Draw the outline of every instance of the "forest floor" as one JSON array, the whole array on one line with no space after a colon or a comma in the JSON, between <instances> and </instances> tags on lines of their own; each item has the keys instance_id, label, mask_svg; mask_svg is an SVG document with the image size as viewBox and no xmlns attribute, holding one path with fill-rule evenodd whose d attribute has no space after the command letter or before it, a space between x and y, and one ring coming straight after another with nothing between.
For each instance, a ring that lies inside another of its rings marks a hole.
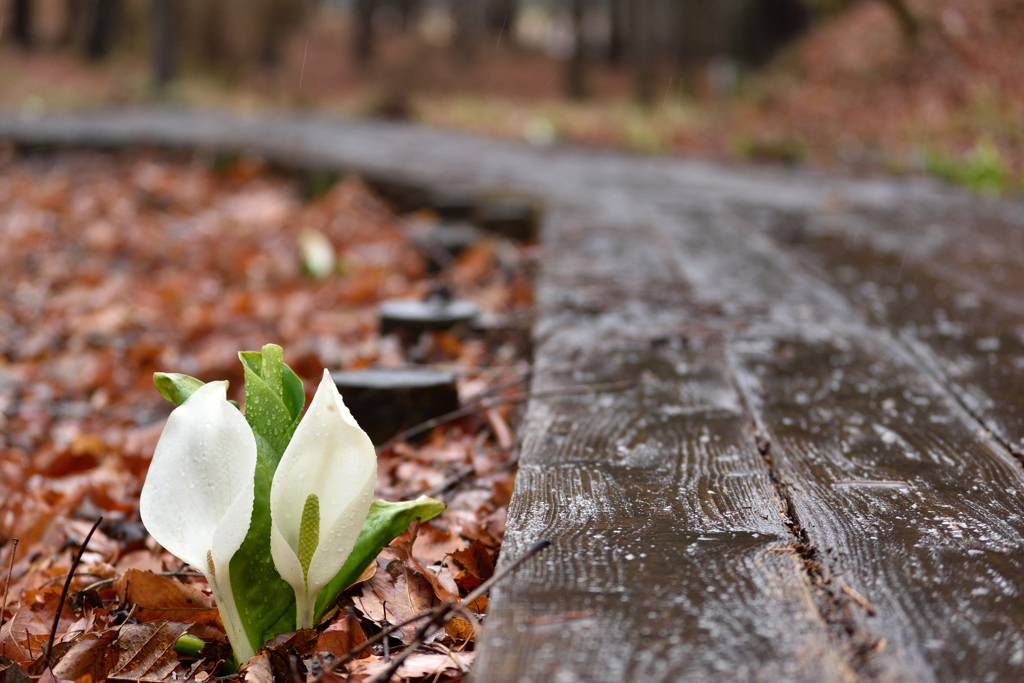
<instances>
[{"instance_id":1,"label":"forest floor","mask_svg":"<svg viewBox=\"0 0 1024 683\"><path fill-rule=\"evenodd\" d=\"M157 154L135 149L118 156L88 151L0 159L0 387L0 562L7 585L0 638L0 673L11 682L42 674L48 660L41 653L53 629L58 639L50 663L56 680L203 680L216 672L225 650L212 647L193 658L174 655L175 640L186 631L211 643L225 639L204 580L148 538L138 514L139 491L171 404L161 398L151 380L155 371L188 373L204 381L231 380L229 396L243 402L241 352L277 342L310 395L324 367L333 371L377 367L429 366L455 375L462 411L416 439L397 438L378 447L377 497L394 502L428 494L448 504L442 515L400 537L330 616L331 627L284 638L252 663L245 680L292 680L288 662L293 655L328 681L340 680L319 652L339 658L381 629L470 593L493 574L516 469L515 415L530 373L526 320L532 303L530 248L485 235L436 272L416 240L436 223L428 213L398 218L357 179L345 180L319 198L304 202L300 184L248 159L222 163L201 154ZM378 333L378 302L391 297L422 297L442 284L454 296L473 300L490 322L469 330L425 333L416 341ZM407 660L399 679L459 679L471 662L475 626L486 607L486 595L469 605ZM334 266L314 279L300 267L312 230L335 255ZM387 650L361 647L347 670L359 681L386 670ZM60 595L78 549L100 517L63 606ZM388 640L395 655L416 637L418 624L405 625Z\"/></svg>"},{"instance_id":2,"label":"forest floor","mask_svg":"<svg viewBox=\"0 0 1024 683\"><path fill-rule=\"evenodd\" d=\"M863 2L814 29L758 73L741 72L731 88L703 71L683 77L664 63L658 76L660 94L651 107L640 107L631 100L632 83L629 68L609 66L598 54L588 64L588 99L576 102L564 98L564 62L550 55L513 48L506 36L479 38L471 55L396 33L384 35L373 64L362 68L352 59L351 34L343 16L327 13L291 35L276 67L247 69L233 79L190 70L161 100L189 106L212 106L237 110L314 110L353 115L391 115L439 126L547 144L559 141L661 154L682 154L737 161L800 163L821 167L840 167L854 173L932 174L992 195L1024 193L1024 83L1019 36L1024 35L1024 14L1017 0L911 0L921 30L915 41L906 38L882 2ZM6 45L0 53L0 106L17 109L29 117L54 109L153 102L145 57L125 51L98 65L88 65L67 52L41 50L24 53Z\"/></svg>"}]
</instances>

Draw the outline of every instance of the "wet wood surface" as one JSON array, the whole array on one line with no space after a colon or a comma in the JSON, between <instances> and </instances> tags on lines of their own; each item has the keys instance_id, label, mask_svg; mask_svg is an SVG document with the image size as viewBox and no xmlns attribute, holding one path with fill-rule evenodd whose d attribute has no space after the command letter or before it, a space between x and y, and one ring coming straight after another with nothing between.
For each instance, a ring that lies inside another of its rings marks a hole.
<instances>
[{"instance_id":1,"label":"wet wood surface","mask_svg":"<svg viewBox=\"0 0 1024 683\"><path fill-rule=\"evenodd\" d=\"M474 677L479 681L999 681L1024 679L1024 229L1024 205L982 199L926 182L846 179L796 171L744 168L568 149L540 149L403 126L300 118L263 119L146 111L24 121L0 118L0 138L27 144L153 144L254 151L291 164L359 171L372 177L455 194L521 193L543 203L542 257L535 331L538 398L530 402L522 428L521 466L502 555L512 559L542 537L554 546L495 589ZM601 394L551 394L584 383L626 380L629 389Z\"/></svg>"}]
</instances>

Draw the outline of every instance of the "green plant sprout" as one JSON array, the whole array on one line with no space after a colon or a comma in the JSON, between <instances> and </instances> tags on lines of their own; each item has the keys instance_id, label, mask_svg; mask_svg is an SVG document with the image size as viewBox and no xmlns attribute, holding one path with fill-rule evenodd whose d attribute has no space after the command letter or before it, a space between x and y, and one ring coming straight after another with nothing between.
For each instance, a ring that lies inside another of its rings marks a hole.
<instances>
[{"instance_id":1,"label":"green plant sprout","mask_svg":"<svg viewBox=\"0 0 1024 683\"><path fill-rule=\"evenodd\" d=\"M376 474L376 453L369 438L353 419L326 370L306 415L301 415L305 400L301 381L283 361L283 349L271 343L260 352L240 352L245 374L245 415L226 399L227 382L205 383L183 374L156 373L153 380L161 394L176 405L159 440L140 498L140 515L150 534L169 551L200 570L207 579L238 662L245 663L267 641L281 633L315 626L386 544L406 529L413 519L428 520L444 511L444 503L425 497L399 504L372 500Z\"/></svg>"},{"instance_id":2,"label":"green plant sprout","mask_svg":"<svg viewBox=\"0 0 1024 683\"><path fill-rule=\"evenodd\" d=\"M950 158L930 150L926 157L926 167L929 172L945 180L963 185L981 194L997 197L1007 192L1011 186L1011 173L1003 156L990 136L980 136L971 151L959 159Z\"/></svg>"}]
</instances>

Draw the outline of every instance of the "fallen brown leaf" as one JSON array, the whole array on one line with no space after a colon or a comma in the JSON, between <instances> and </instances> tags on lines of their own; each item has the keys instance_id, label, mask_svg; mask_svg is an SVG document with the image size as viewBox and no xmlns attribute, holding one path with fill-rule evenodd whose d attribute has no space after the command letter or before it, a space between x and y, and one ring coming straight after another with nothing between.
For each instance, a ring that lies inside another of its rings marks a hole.
<instances>
[{"instance_id":1,"label":"fallen brown leaf","mask_svg":"<svg viewBox=\"0 0 1024 683\"><path fill-rule=\"evenodd\" d=\"M242 677L245 683L274 683L274 678L273 671L268 658L266 654L261 653L250 659L244 670Z\"/></svg>"},{"instance_id":2,"label":"fallen brown leaf","mask_svg":"<svg viewBox=\"0 0 1024 683\"><path fill-rule=\"evenodd\" d=\"M49 636L50 626L44 622L40 615L27 606L22 606L0 629L0 654L9 658L19 664L25 664L31 661L40 653L42 645L46 642Z\"/></svg>"},{"instance_id":3,"label":"fallen brown leaf","mask_svg":"<svg viewBox=\"0 0 1024 683\"><path fill-rule=\"evenodd\" d=\"M419 520L413 520L406 532L393 540L389 547L389 551L393 553L405 567L417 573L429 583L436 597L441 601L459 599L459 592L453 578L445 572L446 568L442 566L440 572L436 574L424 568L413 555L413 548L420 526Z\"/></svg>"},{"instance_id":4,"label":"fallen brown leaf","mask_svg":"<svg viewBox=\"0 0 1024 683\"><path fill-rule=\"evenodd\" d=\"M316 652L327 652L338 658L345 656L351 650L367 640L365 633L357 620L353 611L349 608L345 613L341 615L321 633L318 639L316 648ZM367 656L370 651L366 649L359 653L358 657Z\"/></svg>"},{"instance_id":5,"label":"fallen brown leaf","mask_svg":"<svg viewBox=\"0 0 1024 683\"><path fill-rule=\"evenodd\" d=\"M56 677L50 668L46 668L38 679L38 683L75 683L66 679L61 679Z\"/></svg>"},{"instance_id":6,"label":"fallen brown leaf","mask_svg":"<svg viewBox=\"0 0 1024 683\"><path fill-rule=\"evenodd\" d=\"M384 566L385 571L378 571L372 579L362 585L362 595L353 597L353 601L359 611L371 621L379 624L386 621L393 626L432 607L436 600L433 589L428 581L418 573L397 568L397 576L393 576ZM406 640L411 640L419 624L411 624L400 629ZM383 558L379 558L378 563L386 562Z\"/></svg>"},{"instance_id":7,"label":"fallen brown leaf","mask_svg":"<svg viewBox=\"0 0 1024 683\"><path fill-rule=\"evenodd\" d=\"M29 683L30 680L18 665L5 656L0 656L0 683Z\"/></svg>"},{"instance_id":8,"label":"fallen brown leaf","mask_svg":"<svg viewBox=\"0 0 1024 683\"><path fill-rule=\"evenodd\" d=\"M138 605L133 616L142 623L164 620L184 622L193 622L220 627L219 615L216 609L213 599L195 588L170 578L135 569L129 569L114 583L114 590L121 603L127 605Z\"/></svg>"},{"instance_id":9,"label":"fallen brown leaf","mask_svg":"<svg viewBox=\"0 0 1024 683\"><path fill-rule=\"evenodd\" d=\"M417 556L423 558L428 564L432 564L443 561L450 553L463 547L466 542L458 535L458 528L452 525L442 526L439 520L436 524L428 523L423 524L414 545L414 551Z\"/></svg>"},{"instance_id":10,"label":"fallen brown leaf","mask_svg":"<svg viewBox=\"0 0 1024 683\"><path fill-rule=\"evenodd\" d=\"M475 632L472 624L467 620L462 617L456 617L445 623L444 628L446 633L455 640L465 641L471 639Z\"/></svg>"},{"instance_id":11,"label":"fallen brown leaf","mask_svg":"<svg viewBox=\"0 0 1024 683\"><path fill-rule=\"evenodd\" d=\"M53 674L56 678L77 681L103 681L119 659L118 650L114 645L119 635L119 630L110 630L103 632L86 634L73 641L59 657L53 667Z\"/></svg>"},{"instance_id":12,"label":"fallen brown leaf","mask_svg":"<svg viewBox=\"0 0 1024 683\"><path fill-rule=\"evenodd\" d=\"M109 673L108 680L152 683L163 682L173 671L181 669L174 647L177 639L187 631L188 624L161 621L144 624L127 624L121 627L117 637L118 660Z\"/></svg>"},{"instance_id":13,"label":"fallen brown leaf","mask_svg":"<svg viewBox=\"0 0 1024 683\"><path fill-rule=\"evenodd\" d=\"M515 444L515 439L511 429L499 410L495 408L488 408L484 414L486 419L494 434L496 440L500 448L508 450Z\"/></svg>"},{"instance_id":14,"label":"fallen brown leaf","mask_svg":"<svg viewBox=\"0 0 1024 683\"><path fill-rule=\"evenodd\" d=\"M415 653L408 657L399 668L394 676L401 680L414 680L432 676L439 676L444 675L455 676L465 673L471 665L475 656L475 652L457 652L453 651L448 654ZM384 672L389 666L381 657L373 660L361 660L353 665L351 671L353 675L364 676L369 678L377 676Z\"/></svg>"},{"instance_id":15,"label":"fallen brown leaf","mask_svg":"<svg viewBox=\"0 0 1024 683\"><path fill-rule=\"evenodd\" d=\"M475 540L468 548L451 553L450 557L469 574L478 579L485 580L493 575L495 568L489 551L479 540Z\"/></svg>"},{"instance_id":16,"label":"fallen brown leaf","mask_svg":"<svg viewBox=\"0 0 1024 683\"><path fill-rule=\"evenodd\" d=\"M295 681L297 677L303 681L307 670L303 659L313 654L316 650L319 634L315 629L300 629L282 641L266 646L265 651L276 681Z\"/></svg>"}]
</instances>

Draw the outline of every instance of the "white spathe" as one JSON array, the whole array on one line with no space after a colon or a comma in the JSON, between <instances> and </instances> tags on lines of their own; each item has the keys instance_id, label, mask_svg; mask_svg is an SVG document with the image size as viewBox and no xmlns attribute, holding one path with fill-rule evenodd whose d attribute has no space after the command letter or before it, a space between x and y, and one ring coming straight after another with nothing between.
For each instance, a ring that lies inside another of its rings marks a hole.
<instances>
[{"instance_id":1,"label":"white spathe","mask_svg":"<svg viewBox=\"0 0 1024 683\"><path fill-rule=\"evenodd\" d=\"M315 396L297 428L279 463L272 483L270 501L272 523L271 536L271 551L278 572L295 590L298 628L312 628L316 594L338 573L352 551L367 515L373 497L377 466L376 452L367 434L360 428L343 402L329 373L325 371ZM311 494L319 498L319 540L305 576L299 558L300 525L305 504Z\"/></svg>"},{"instance_id":2,"label":"white spathe","mask_svg":"<svg viewBox=\"0 0 1024 683\"><path fill-rule=\"evenodd\" d=\"M249 529L254 504L254 477L257 460L256 442L249 425L239 411L226 400L227 381L204 384L170 414L159 440L140 497L140 516L149 533L167 550L202 572L211 588L229 639L239 662L244 663L254 654L235 604L230 581L229 562L241 545Z\"/></svg>"}]
</instances>

